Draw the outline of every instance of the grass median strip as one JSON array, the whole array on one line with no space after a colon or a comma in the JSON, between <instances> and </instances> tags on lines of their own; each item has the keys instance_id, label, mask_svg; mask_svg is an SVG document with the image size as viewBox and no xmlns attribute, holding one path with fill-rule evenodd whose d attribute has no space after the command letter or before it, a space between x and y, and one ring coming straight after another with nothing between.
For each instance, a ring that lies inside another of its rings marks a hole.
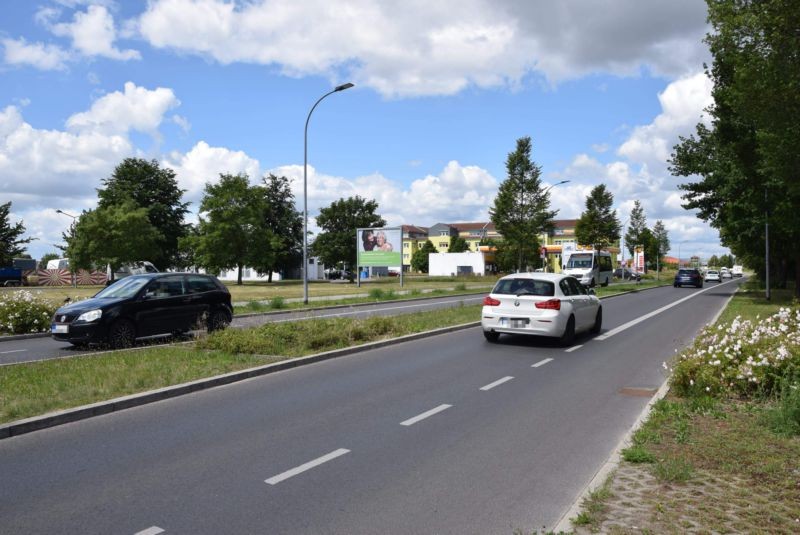
<instances>
[{"instance_id":1,"label":"grass median strip","mask_svg":"<svg viewBox=\"0 0 800 535\"><path fill-rule=\"evenodd\" d=\"M461 306L452 308L393 317L353 318L331 318L272 324L245 330L230 329L199 340L191 345L153 348L36 362L0 367L0 424L65 409L254 367L309 354L475 321L479 318L479 306Z\"/></svg>"}]
</instances>

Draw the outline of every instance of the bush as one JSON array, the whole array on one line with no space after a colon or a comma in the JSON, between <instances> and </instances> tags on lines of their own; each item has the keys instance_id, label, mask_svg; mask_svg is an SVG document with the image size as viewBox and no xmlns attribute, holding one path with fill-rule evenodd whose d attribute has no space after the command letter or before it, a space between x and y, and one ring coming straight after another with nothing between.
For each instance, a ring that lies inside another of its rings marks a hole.
<instances>
[{"instance_id":1,"label":"bush","mask_svg":"<svg viewBox=\"0 0 800 535\"><path fill-rule=\"evenodd\" d=\"M794 370L800 368L800 309L781 308L776 314L763 319L743 320L738 316L729 324L720 324L715 327L706 327L697 338L693 346L678 357L670 383L675 394L685 397L710 396L724 397L729 396L747 397L776 395L784 379L794 374Z\"/></svg>"},{"instance_id":2,"label":"bush","mask_svg":"<svg viewBox=\"0 0 800 535\"><path fill-rule=\"evenodd\" d=\"M279 296L276 296L269 300L269 307L274 310L283 309L287 306L285 301L283 297Z\"/></svg>"},{"instance_id":3,"label":"bush","mask_svg":"<svg viewBox=\"0 0 800 535\"><path fill-rule=\"evenodd\" d=\"M49 331L51 319L58 306L43 299L26 290L0 294L0 334L21 334L45 332Z\"/></svg>"}]
</instances>

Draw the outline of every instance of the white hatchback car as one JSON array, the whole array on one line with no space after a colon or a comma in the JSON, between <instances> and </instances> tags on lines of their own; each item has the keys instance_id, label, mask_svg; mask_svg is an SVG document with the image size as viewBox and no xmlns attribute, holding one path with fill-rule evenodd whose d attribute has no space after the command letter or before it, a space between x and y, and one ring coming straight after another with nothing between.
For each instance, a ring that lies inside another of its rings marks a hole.
<instances>
[{"instance_id":1,"label":"white hatchback car","mask_svg":"<svg viewBox=\"0 0 800 535\"><path fill-rule=\"evenodd\" d=\"M705 281L708 282L721 282L721 279L720 272L715 270L708 270L706 273L705 277Z\"/></svg>"},{"instance_id":2,"label":"white hatchback car","mask_svg":"<svg viewBox=\"0 0 800 535\"><path fill-rule=\"evenodd\" d=\"M501 333L534 335L559 338L562 344L569 345L574 338L576 332L589 330L593 333L599 333L602 325L602 308L599 299L572 276L547 273L518 273L503 277L496 283L489 296L484 298L481 321L484 336L490 342L497 342Z\"/></svg>"}]
</instances>

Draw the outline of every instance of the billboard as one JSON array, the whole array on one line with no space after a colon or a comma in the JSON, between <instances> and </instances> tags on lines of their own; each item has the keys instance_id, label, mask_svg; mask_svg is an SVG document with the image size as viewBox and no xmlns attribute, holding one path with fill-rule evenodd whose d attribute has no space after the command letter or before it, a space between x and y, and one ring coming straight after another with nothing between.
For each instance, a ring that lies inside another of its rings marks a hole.
<instances>
[{"instance_id":1,"label":"billboard","mask_svg":"<svg viewBox=\"0 0 800 535\"><path fill-rule=\"evenodd\" d=\"M363 228L357 230L357 252L358 266L402 266L402 228Z\"/></svg>"}]
</instances>

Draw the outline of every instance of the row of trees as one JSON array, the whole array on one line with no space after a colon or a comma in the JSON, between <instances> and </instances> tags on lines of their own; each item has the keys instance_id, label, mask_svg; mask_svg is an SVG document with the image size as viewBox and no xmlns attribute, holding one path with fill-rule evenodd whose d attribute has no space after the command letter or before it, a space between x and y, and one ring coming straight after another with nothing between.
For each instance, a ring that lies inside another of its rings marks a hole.
<instances>
[{"instance_id":1,"label":"row of trees","mask_svg":"<svg viewBox=\"0 0 800 535\"><path fill-rule=\"evenodd\" d=\"M711 267L721 268L722 267L732 268L735 263L735 258L730 255L722 255L718 258L716 255L712 255L708 261L708 266Z\"/></svg>"},{"instance_id":2,"label":"row of trees","mask_svg":"<svg viewBox=\"0 0 800 535\"><path fill-rule=\"evenodd\" d=\"M694 135L680 139L670 160L673 175L698 179L681 184L686 208L698 210L699 216L718 229L723 243L745 264L757 270L763 280L767 268L780 286L785 286L792 270L795 278L795 295L800 298L800 209L800 150L800 40L798 36L800 13L795 0L707 0L709 21L713 31L705 37L714 61L705 71L713 83L713 104L707 111L711 119L710 126L698 124ZM765 262L766 224L769 228L770 267Z\"/></svg>"},{"instance_id":3,"label":"row of trees","mask_svg":"<svg viewBox=\"0 0 800 535\"><path fill-rule=\"evenodd\" d=\"M670 249L670 240L665 226L661 220L657 220L652 229L648 227L645 213L640 201L636 200L630 215L628 228L625 234L625 244L632 258L636 247L642 247L648 267L664 266L663 257Z\"/></svg>"}]
</instances>

